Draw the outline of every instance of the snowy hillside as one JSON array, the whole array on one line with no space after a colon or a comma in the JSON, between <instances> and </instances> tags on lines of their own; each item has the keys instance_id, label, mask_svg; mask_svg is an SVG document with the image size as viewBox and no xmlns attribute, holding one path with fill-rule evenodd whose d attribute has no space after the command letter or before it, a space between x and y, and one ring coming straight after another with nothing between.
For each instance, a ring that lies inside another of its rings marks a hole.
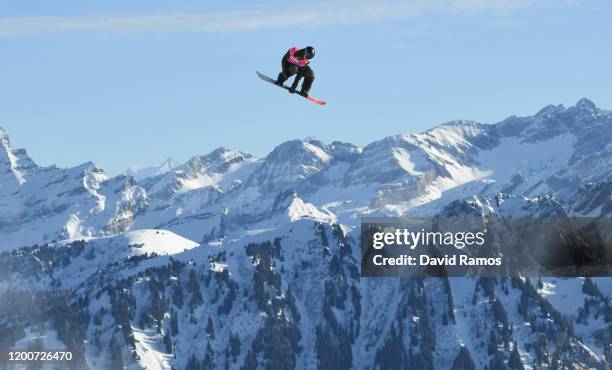
<instances>
[{"instance_id":1,"label":"snowy hillside","mask_svg":"<svg viewBox=\"0 0 612 370\"><path fill-rule=\"evenodd\" d=\"M132 177L137 181L139 181L145 178L162 175L172 170L180 165L178 162L171 157L168 157L164 162L158 165L148 166L149 167L132 166L126 170L126 174Z\"/></svg>"},{"instance_id":2,"label":"snowy hillside","mask_svg":"<svg viewBox=\"0 0 612 370\"><path fill-rule=\"evenodd\" d=\"M588 369L608 369L612 358L612 278L359 279L359 225L361 217L388 215L612 216L612 114L583 99L573 107L549 106L531 117L511 117L493 125L461 120L449 122L422 133L386 137L362 147L343 142L324 143L315 139L293 140L278 145L264 159L222 148L180 164L171 161L111 178L91 162L73 168L39 167L23 149L13 149L7 133L0 129L0 253L0 349L25 348L50 341L58 348L74 348L78 368L229 369L393 369L400 360L405 369Z\"/></svg>"}]
</instances>

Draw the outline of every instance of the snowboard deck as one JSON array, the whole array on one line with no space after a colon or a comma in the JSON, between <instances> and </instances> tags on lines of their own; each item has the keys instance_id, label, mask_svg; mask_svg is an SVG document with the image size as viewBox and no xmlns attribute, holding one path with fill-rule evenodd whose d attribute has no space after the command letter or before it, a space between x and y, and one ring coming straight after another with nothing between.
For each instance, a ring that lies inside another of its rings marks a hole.
<instances>
[{"instance_id":1,"label":"snowboard deck","mask_svg":"<svg viewBox=\"0 0 612 370\"><path fill-rule=\"evenodd\" d=\"M256 71L257 76L261 78L263 80L273 84L276 86L289 90L290 88L284 84L281 86L276 85L276 80L273 79L260 73L260 72ZM308 100L316 104L321 105L321 106L326 104L326 102L313 97L309 95L309 96L305 97ZM296 93L296 95L300 96L304 97L303 96L298 93Z\"/></svg>"}]
</instances>

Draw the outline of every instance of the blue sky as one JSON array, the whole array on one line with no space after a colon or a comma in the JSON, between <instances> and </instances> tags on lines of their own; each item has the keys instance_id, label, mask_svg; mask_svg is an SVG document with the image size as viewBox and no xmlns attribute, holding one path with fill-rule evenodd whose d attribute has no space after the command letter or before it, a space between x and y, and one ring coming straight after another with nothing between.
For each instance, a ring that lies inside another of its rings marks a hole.
<instances>
[{"instance_id":1,"label":"blue sky","mask_svg":"<svg viewBox=\"0 0 612 370\"><path fill-rule=\"evenodd\" d=\"M145 165L157 163L172 155L179 162L222 146L264 156L279 142L313 135L325 141L342 140L362 145L392 134L422 131L452 119L471 119L491 124L513 114L531 115L547 104L573 105L580 97L587 97L603 108L612 109L612 51L610 47L612 2L605 0L481 0L283 1L147 1L5 0L0 9L0 126L6 128L16 147L26 147L38 164L68 166L91 160L113 174L134 164ZM255 70L276 77L282 53L293 46L315 45L317 57L311 62L317 76L311 94L329 102L320 108L257 79Z\"/></svg>"}]
</instances>

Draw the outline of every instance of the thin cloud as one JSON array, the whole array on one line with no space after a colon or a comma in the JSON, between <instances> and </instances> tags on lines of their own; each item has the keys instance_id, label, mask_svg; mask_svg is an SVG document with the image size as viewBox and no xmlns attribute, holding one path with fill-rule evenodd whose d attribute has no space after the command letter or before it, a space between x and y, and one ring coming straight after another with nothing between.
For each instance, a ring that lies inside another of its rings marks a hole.
<instances>
[{"instance_id":1,"label":"thin cloud","mask_svg":"<svg viewBox=\"0 0 612 370\"><path fill-rule=\"evenodd\" d=\"M505 14L526 8L551 6L578 0L416 0L388 1L335 1L308 5L307 10L299 5L275 9L249 9L237 11L202 13L112 14L103 14L67 17L49 17L45 16L0 18L0 37L4 38L38 36L56 33L65 33L90 31L112 33L151 32L195 32L240 31L294 27L311 28L318 28L345 25L407 20L437 13L450 13L454 14L491 12Z\"/></svg>"}]
</instances>

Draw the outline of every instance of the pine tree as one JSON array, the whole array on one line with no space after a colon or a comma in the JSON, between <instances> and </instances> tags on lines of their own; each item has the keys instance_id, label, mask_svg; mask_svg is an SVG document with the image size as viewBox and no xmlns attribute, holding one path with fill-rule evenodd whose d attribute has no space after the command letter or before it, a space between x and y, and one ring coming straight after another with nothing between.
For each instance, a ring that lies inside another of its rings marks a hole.
<instances>
[{"instance_id":1,"label":"pine tree","mask_svg":"<svg viewBox=\"0 0 612 370\"><path fill-rule=\"evenodd\" d=\"M392 325L390 331L388 338L383 345L377 352L375 356L375 363L377 367L382 370L390 370L396 368L398 362L402 362L405 357L405 350L402 342L402 338L398 335L394 325Z\"/></svg>"},{"instance_id":2,"label":"pine tree","mask_svg":"<svg viewBox=\"0 0 612 370\"><path fill-rule=\"evenodd\" d=\"M245 357L245 358L243 366L242 365L241 370L256 370L257 368L257 359L254 353L253 353L250 349Z\"/></svg>"},{"instance_id":3,"label":"pine tree","mask_svg":"<svg viewBox=\"0 0 612 370\"><path fill-rule=\"evenodd\" d=\"M520 370L524 370L524 367L519 353L517 348L517 344L515 342L514 348L510 355L510 357L508 361L508 365L510 369Z\"/></svg>"},{"instance_id":4,"label":"pine tree","mask_svg":"<svg viewBox=\"0 0 612 370\"><path fill-rule=\"evenodd\" d=\"M170 329L172 336L175 336L179 334L178 316L176 312L174 311L171 312L170 325Z\"/></svg>"},{"instance_id":5,"label":"pine tree","mask_svg":"<svg viewBox=\"0 0 612 370\"><path fill-rule=\"evenodd\" d=\"M203 363L203 366L205 370L216 370L214 353L213 351L210 342L207 344L207 348L205 356Z\"/></svg>"},{"instance_id":6,"label":"pine tree","mask_svg":"<svg viewBox=\"0 0 612 370\"><path fill-rule=\"evenodd\" d=\"M553 355L553 357L550 368L552 369L550 370L559 370L559 356L558 352L555 352Z\"/></svg>"},{"instance_id":7,"label":"pine tree","mask_svg":"<svg viewBox=\"0 0 612 370\"><path fill-rule=\"evenodd\" d=\"M166 353L170 354L173 352L173 348L172 341L170 333L165 333L163 336L163 342L165 346L166 350Z\"/></svg>"},{"instance_id":8,"label":"pine tree","mask_svg":"<svg viewBox=\"0 0 612 370\"><path fill-rule=\"evenodd\" d=\"M584 281L582 288L582 291L586 294L592 296L601 296L601 293L598 288L589 276Z\"/></svg>"},{"instance_id":9,"label":"pine tree","mask_svg":"<svg viewBox=\"0 0 612 370\"><path fill-rule=\"evenodd\" d=\"M123 356L120 343L114 333L110 339L109 348L109 353L110 361L109 368L114 370L117 369L123 369Z\"/></svg>"},{"instance_id":10,"label":"pine tree","mask_svg":"<svg viewBox=\"0 0 612 370\"><path fill-rule=\"evenodd\" d=\"M460 346L458 354L454 360L452 366L451 370L476 370L476 366L473 360L470 355L469 351L465 346Z\"/></svg>"},{"instance_id":11,"label":"pine tree","mask_svg":"<svg viewBox=\"0 0 612 370\"><path fill-rule=\"evenodd\" d=\"M231 355L234 362L236 361L236 357L240 354L240 350L241 344L239 337L230 333L229 346L229 354Z\"/></svg>"},{"instance_id":12,"label":"pine tree","mask_svg":"<svg viewBox=\"0 0 612 370\"><path fill-rule=\"evenodd\" d=\"M182 288L179 280L177 283L174 287L172 295L172 301L178 308L182 308L184 299L183 294Z\"/></svg>"},{"instance_id":13,"label":"pine tree","mask_svg":"<svg viewBox=\"0 0 612 370\"><path fill-rule=\"evenodd\" d=\"M194 269L191 269L189 275L188 289L191 295L190 306L191 309L203 303L203 298L200 290L200 286Z\"/></svg>"},{"instance_id":14,"label":"pine tree","mask_svg":"<svg viewBox=\"0 0 612 370\"><path fill-rule=\"evenodd\" d=\"M207 324L206 331L209 341L214 339L215 335L214 326L211 318L209 316Z\"/></svg>"},{"instance_id":15,"label":"pine tree","mask_svg":"<svg viewBox=\"0 0 612 370\"><path fill-rule=\"evenodd\" d=\"M195 354L192 354L188 361L187 366L186 364L185 370L199 370L201 369L201 365L200 363L195 356Z\"/></svg>"},{"instance_id":16,"label":"pine tree","mask_svg":"<svg viewBox=\"0 0 612 370\"><path fill-rule=\"evenodd\" d=\"M489 369L494 370L506 370L508 369L505 363L504 362L504 355L499 351L495 351L494 355L489 364Z\"/></svg>"}]
</instances>

